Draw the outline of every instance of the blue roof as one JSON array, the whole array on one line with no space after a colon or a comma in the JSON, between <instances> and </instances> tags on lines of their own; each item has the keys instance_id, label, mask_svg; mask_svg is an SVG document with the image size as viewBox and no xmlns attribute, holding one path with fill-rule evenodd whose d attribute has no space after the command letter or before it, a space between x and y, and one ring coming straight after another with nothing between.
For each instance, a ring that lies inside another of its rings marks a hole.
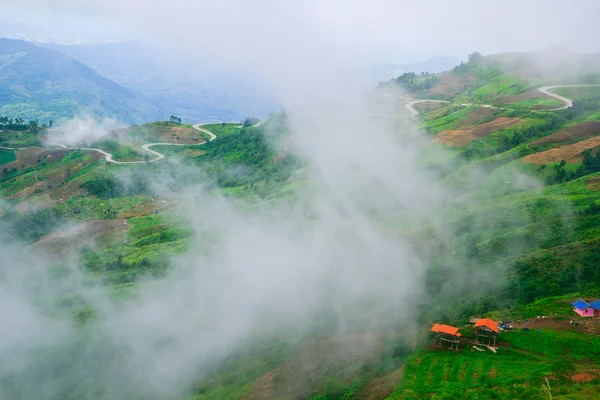
<instances>
[{"instance_id":1,"label":"blue roof","mask_svg":"<svg viewBox=\"0 0 600 400\"><path fill-rule=\"evenodd\" d=\"M588 303L581 299L578 299L578 300L572 303L572 305L576 308L581 310L590 306Z\"/></svg>"},{"instance_id":2,"label":"blue roof","mask_svg":"<svg viewBox=\"0 0 600 400\"><path fill-rule=\"evenodd\" d=\"M573 306L579 310L583 310L585 308L589 307L590 305L584 301L580 299L579 300L572 302Z\"/></svg>"},{"instance_id":3,"label":"blue roof","mask_svg":"<svg viewBox=\"0 0 600 400\"><path fill-rule=\"evenodd\" d=\"M597 310L600 310L600 300L598 299L595 300L591 302L590 301L590 306Z\"/></svg>"}]
</instances>

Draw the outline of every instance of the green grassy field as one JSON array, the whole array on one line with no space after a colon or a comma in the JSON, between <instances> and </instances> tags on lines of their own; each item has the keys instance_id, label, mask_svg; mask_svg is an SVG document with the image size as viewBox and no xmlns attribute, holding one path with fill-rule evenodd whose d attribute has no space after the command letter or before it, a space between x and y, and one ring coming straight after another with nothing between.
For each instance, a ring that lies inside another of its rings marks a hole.
<instances>
[{"instance_id":1,"label":"green grassy field","mask_svg":"<svg viewBox=\"0 0 600 400\"><path fill-rule=\"evenodd\" d=\"M513 399L517 398L540 399L548 399L544 377L555 375L553 363L567 354L577 358L573 365L573 372L583 374L592 372L594 377L599 364L593 362L594 352L589 351L589 339L585 336L548 330L539 331L511 332L502 334L502 339L510 342L510 347L500 347L495 354L487 349L483 352L475 351L469 347L458 353L442 349L430 350L422 350L412 355L406 360L405 377L398 385L389 399L416 399L432 397L438 399ZM578 383L562 380L555 376L549 381L553 398L564 399L586 399L600 388L600 381L596 378L591 382Z\"/></svg>"},{"instance_id":2,"label":"green grassy field","mask_svg":"<svg viewBox=\"0 0 600 400\"><path fill-rule=\"evenodd\" d=\"M6 164L16 160L16 156L15 152L11 150L1 149L0 150L0 166L4 164Z\"/></svg>"}]
</instances>

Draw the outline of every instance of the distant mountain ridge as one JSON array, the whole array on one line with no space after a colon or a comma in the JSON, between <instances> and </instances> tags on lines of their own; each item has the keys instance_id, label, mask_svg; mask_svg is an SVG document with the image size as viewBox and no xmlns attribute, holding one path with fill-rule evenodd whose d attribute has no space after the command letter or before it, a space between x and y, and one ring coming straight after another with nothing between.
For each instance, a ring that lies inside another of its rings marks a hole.
<instances>
[{"instance_id":1,"label":"distant mountain ridge","mask_svg":"<svg viewBox=\"0 0 600 400\"><path fill-rule=\"evenodd\" d=\"M117 42L115 43L96 43L69 45L50 43L39 43L44 47L67 55L86 64L101 74L128 89L144 96L151 101L188 121L233 120L242 120L249 116L264 117L280 107L278 103L267 94L261 93L261 89L249 75L240 76L220 68L211 68L208 63L200 63L191 69L181 61L174 61L167 55L159 53L156 49L139 42Z\"/></svg>"},{"instance_id":2,"label":"distant mountain ridge","mask_svg":"<svg viewBox=\"0 0 600 400\"><path fill-rule=\"evenodd\" d=\"M20 40L0 39L0 114L44 121L50 119L70 118L77 113L83 111L115 118L127 123L136 123L158 118L169 114L143 96L105 77L79 61L60 53Z\"/></svg>"}]
</instances>

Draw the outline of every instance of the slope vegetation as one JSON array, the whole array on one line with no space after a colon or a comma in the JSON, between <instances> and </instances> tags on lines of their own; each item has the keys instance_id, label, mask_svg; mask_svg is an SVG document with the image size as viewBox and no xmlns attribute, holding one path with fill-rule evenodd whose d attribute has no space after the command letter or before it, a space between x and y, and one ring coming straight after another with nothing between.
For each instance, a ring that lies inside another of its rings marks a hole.
<instances>
[{"instance_id":1,"label":"slope vegetation","mask_svg":"<svg viewBox=\"0 0 600 400\"><path fill-rule=\"evenodd\" d=\"M157 118L161 114L160 109L135 93L104 77L85 65L63 54L39 47L20 40L0 39L0 113L14 116L45 121L72 117L78 112L83 111L116 118L126 122L134 122Z\"/></svg>"}]
</instances>

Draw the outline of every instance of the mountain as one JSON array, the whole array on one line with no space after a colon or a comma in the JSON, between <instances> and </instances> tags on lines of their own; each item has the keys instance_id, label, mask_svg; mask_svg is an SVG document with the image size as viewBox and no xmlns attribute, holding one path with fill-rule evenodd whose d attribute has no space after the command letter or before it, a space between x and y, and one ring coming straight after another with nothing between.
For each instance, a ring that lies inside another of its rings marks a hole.
<instances>
[{"instance_id":1,"label":"mountain","mask_svg":"<svg viewBox=\"0 0 600 400\"><path fill-rule=\"evenodd\" d=\"M50 119L68 118L82 111L115 118L122 121L131 123L140 122L161 117L168 114L143 96L101 75L81 62L60 53L19 40L0 39L0 114L44 121Z\"/></svg>"},{"instance_id":2,"label":"mountain","mask_svg":"<svg viewBox=\"0 0 600 400\"><path fill-rule=\"evenodd\" d=\"M251 79L233 74L221 69L217 70L211 69L201 64L195 67L191 73L183 69L180 64L169 63L168 58L145 44L134 42L118 42L120 43L66 45L51 43L40 43L40 46L62 53L80 61L93 68L101 74L128 89L141 94L187 121L210 120L242 120L248 116L263 117L278 108L278 104L269 96L261 94L259 88L253 85Z\"/></svg>"}]
</instances>

